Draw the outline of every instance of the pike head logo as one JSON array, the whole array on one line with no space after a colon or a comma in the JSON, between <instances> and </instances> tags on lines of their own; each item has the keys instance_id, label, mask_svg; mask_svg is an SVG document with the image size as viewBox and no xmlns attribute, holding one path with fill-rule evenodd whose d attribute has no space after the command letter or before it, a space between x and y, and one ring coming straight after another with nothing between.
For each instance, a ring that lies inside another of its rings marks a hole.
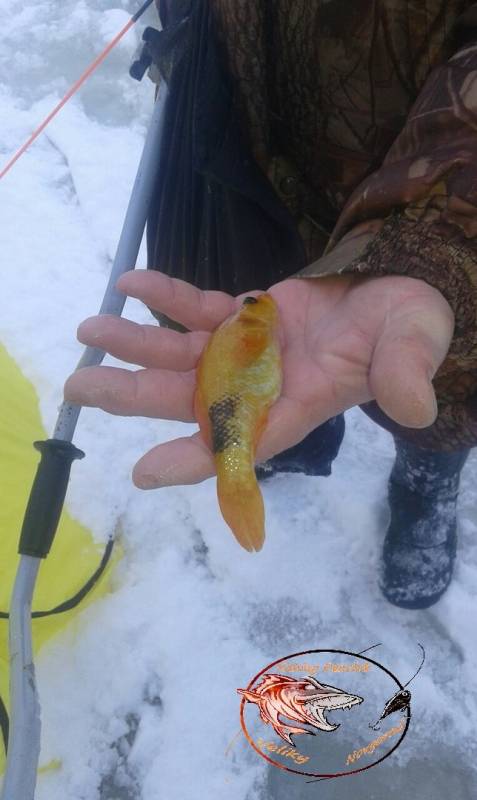
<instances>
[{"instance_id":1,"label":"pike head logo","mask_svg":"<svg viewBox=\"0 0 477 800\"><path fill-rule=\"evenodd\" d=\"M290 736L297 734L310 734L315 735L315 731L296 725L291 725L281 721L280 716L298 723L307 724L323 731L331 732L337 729L340 725L330 723L326 718L326 712L347 709L362 702L362 697L350 694L338 688L320 683L312 677L297 679L280 674L265 674L259 684L252 690L240 689L236 690L248 701L257 705L263 722L271 724L276 733L289 744L295 746Z\"/></svg>"}]
</instances>

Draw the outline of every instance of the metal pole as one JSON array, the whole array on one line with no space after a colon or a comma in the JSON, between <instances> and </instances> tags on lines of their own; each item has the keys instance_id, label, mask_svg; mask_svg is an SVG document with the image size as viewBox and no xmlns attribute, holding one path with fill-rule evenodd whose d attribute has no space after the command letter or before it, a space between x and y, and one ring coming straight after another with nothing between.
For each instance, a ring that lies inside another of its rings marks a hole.
<instances>
[{"instance_id":1,"label":"metal pole","mask_svg":"<svg viewBox=\"0 0 477 800\"><path fill-rule=\"evenodd\" d=\"M2 796L6 800L33 800L36 780L36 770L39 758L40 742L40 708L36 689L31 636L31 606L34 587L40 563L40 559L22 555L15 580L11 604L11 613L9 627L11 719L8 742L7 761Z\"/></svg>"},{"instance_id":2,"label":"metal pole","mask_svg":"<svg viewBox=\"0 0 477 800\"><path fill-rule=\"evenodd\" d=\"M51 499L40 489L45 481L40 464L30 497L30 501L22 533L25 546L20 548L21 557L15 581L10 608L9 636L10 648L10 728L6 767L1 800L33 800L40 749L40 709L36 687L32 652L31 603L41 558L47 554L55 533L57 521L52 523L48 513L41 514L39 503L47 504ZM135 267L157 174L164 122L164 110L167 98L167 87L162 84L153 112L137 174L128 206L109 281L100 310L102 314L121 314L126 298L116 290L115 284L122 273ZM59 441L71 442L81 407L62 403L52 439L43 444L55 443L57 452ZM36 557L27 553L36 552L39 536L35 526L39 517L47 517L51 530L47 533L48 547ZM76 368L100 364L105 354L103 350L87 347ZM34 531L35 542L29 547L24 531L29 528ZM61 498L55 498L60 508L66 492L67 476ZM49 466L57 454L52 450ZM70 468L71 462L64 469Z\"/></svg>"},{"instance_id":3,"label":"metal pole","mask_svg":"<svg viewBox=\"0 0 477 800\"><path fill-rule=\"evenodd\" d=\"M162 83L157 99L125 218L109 281L99 313L121 315L126 298L116 290L116 283L121 274L131 269L135 266L143 234L156 176L164 121L164 109L168 92L167 87ZM53 437L71 441L81 407L66 402L61 406ZM77 369L101 364L105 354L103 350L87 346L76 368Z\"/></svg>"}]
</instances>

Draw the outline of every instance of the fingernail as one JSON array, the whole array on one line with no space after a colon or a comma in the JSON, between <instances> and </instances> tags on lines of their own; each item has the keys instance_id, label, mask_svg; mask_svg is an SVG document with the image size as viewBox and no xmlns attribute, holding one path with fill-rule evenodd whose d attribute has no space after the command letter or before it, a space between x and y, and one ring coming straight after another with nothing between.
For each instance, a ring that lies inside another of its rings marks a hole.
<instances>
[{"instance_id":1,"label":"fingernail","mask_svg":"<svg viewBox=\"0 0 477 800\"><path fill-rule=\"evenodd\" d=\"M79 376L80 370L68 378L64 386L64 399L70 403L85 405L93 404L97 401L100 391L97 387L84 386Z\"/></svg>"},{"instance_id":2,"label":"fingernail","mask_svg":"<svg viewBox=\"0 0 477 800\"><path fill-rule=\"evenodd\" d=\"M162 488L162 484L158 481L158 477L154 475L150 474L146 474L138 475L133 474L133 481L136 487L145 490L158 488Z\"/></svg>"},{"instance_id":3,"label":"fingernail","mask_svg":"<svg viewBox=\"0 0 477 800\"><path fill-rule=\"evenodd\" d=\"M87 319L82 322L78 327L77 332L77 338L81 341L85 337L90 341L95 341L99 339L101 334L95 330L96 321L91 319Z\"/></svg>"},{"instance_id":4,"label":"fingernail","mask_svg":"<svg viewBox=\"0 0 477 800\"><path fill-rule=\"evenodd\" d=\"M64 393L64 397L65 401L78 405L87 405L92 402L92 398L89 397L88 393L82 390L76 389L74 387L71 389L65 386Z\"/></svg>"},{"instance_id":5,"label":"fingernail","mask_svg":"<svg viewBox=\"0 0 477 800\"><path fill-rule=\"evenodd\" d=\"M134 269L125 272L121 274L116 283L116 288L120 293L125 294L126 294L126 290L122 289L120 285L123 278L132 273L134 273L137 271Z\"/></svg>"}]
</instances>

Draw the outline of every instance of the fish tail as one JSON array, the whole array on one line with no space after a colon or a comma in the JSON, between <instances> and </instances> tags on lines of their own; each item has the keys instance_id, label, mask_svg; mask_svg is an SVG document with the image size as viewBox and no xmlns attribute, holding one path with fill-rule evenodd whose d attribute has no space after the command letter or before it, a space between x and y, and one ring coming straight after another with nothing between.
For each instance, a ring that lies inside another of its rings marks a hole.
<instances>
[{"instance_id":1,"label":"fish tail","mask_svg":"<svg viewBox=\"0 0 477 800\"><path fill-rule=\"evenodd\" d=\"M236 475L230 475L219 470L217 476L217 492L220 509L224 518L241 546L250 551L259 551L262 547L265 539L264 522L264 508L263 499L252 468L249 474L238 479Z\"/></svg>"}]
</instances>

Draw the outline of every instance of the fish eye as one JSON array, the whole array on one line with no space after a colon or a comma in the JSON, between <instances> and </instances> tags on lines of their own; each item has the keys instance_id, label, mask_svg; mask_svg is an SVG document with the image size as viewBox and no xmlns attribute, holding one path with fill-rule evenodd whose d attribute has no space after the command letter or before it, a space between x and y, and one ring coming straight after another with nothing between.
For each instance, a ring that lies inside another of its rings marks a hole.
<instances>
[{"instance_id":1,"label":"fish eye","mask_svg":"<svg viewBox=\"0 0 477 800\"><path fill-rule=\"evenodd\" d=\"M251 296L248 296L243 300L243 304L255 304L258 302L256 298Z\"/></svg>"}]
</instances>

